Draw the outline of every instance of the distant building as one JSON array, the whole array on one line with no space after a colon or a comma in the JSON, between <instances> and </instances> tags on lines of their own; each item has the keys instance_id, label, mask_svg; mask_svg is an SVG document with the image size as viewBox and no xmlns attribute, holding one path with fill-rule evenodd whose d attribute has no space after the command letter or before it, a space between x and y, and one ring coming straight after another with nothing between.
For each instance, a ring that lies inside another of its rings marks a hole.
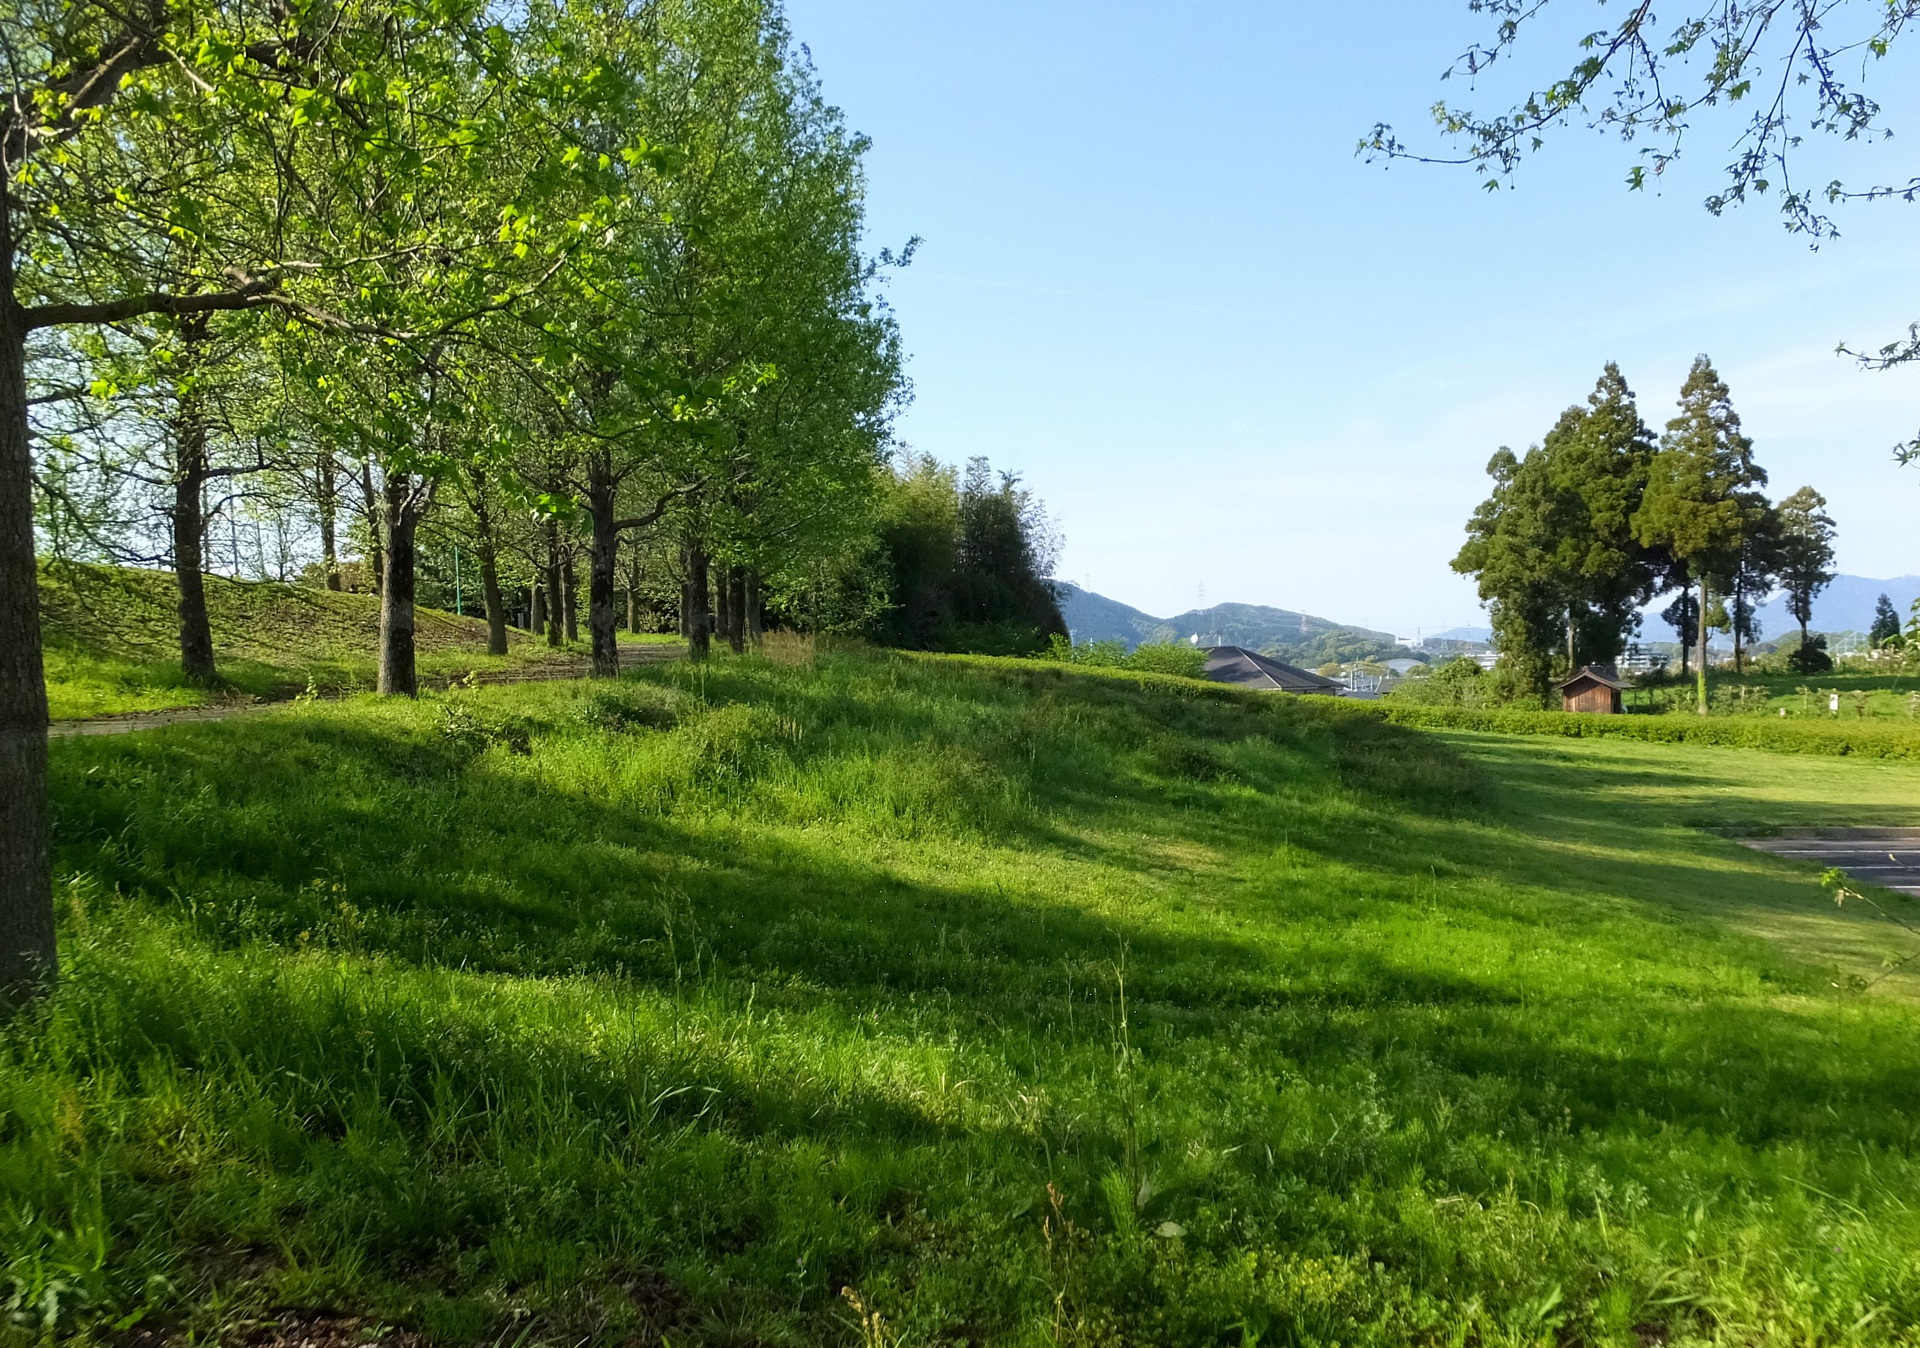
<instances>
[{"instance_id":1,"label":"distant building","mask_svg":"<svg viewBox=\"0 0 1920 1348\"><path fill-rule=\"evenodd\" d=\"M1337 681L1247 649L1235 646L1213 646L1206 649L1206 677L1214 681L1249 689L1306 694L1339 695L1344 687Z\"/></svg>"},{"instance_id":2,"label":"distant building","mask_svg":"<svg viewBox=\"0 0 1920 1348\"><path fill-rule=\"evenodd\" d=\"M1625 686L1612 665L1588 665L1560 684L1564 711L1603 714L1622 714L1622 694Z\"/></svg>"}]
</instances>

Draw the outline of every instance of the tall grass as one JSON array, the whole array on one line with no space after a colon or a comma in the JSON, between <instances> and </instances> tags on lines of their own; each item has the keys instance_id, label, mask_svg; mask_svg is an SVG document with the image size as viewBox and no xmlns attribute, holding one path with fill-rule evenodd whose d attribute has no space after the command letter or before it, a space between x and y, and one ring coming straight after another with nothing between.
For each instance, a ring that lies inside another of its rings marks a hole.
<instances>
[{"instance_id":1,"label":"tall grass","mask_svg":"<svg viewBox=\"0 0 1920 1348\"><path fill-rule=\"evenodd\" d=\"M355 702L54 748L66 985L39 1016L0 1038L0 1237L12 1338L214 1335L284 1306L364 1312L450 1343L1899 1343L1920 1325L1920 1226L1913 1212L1920 1046L1910 1003L1835 989L1832 973L1737 928L1741 904L1817 900L1812 877L1681 829L1626 828L1554 764L1533 766L1523 815L1502 776L1434 740L1328 701L1263 700L1181 680L1004 662L788 649L780 657L661 667L613 683L464 691L411 704Z\"/></svg>"}]
</instances>

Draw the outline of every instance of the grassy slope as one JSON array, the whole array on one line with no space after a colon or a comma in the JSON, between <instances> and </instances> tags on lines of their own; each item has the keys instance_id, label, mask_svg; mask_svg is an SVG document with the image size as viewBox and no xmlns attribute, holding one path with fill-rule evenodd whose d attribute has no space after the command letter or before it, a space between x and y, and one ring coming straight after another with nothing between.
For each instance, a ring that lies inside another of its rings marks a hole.
<instances>
[{"instance_id":1,"label":"grassy slope","mask_svg":"<svg viewBox=\"0 0 1920 1348\"><path fill-rule=\"evenodd\" d=\"M280 1304L366 1308L449 1341L748 1343L1910 1343L1920 1325L1920 1034L1906 988L1836 989L1899 944L1824 904L1809 872L1693 829L1692 824L1912 821L1920 767L1646 745L1417 735L1342 706L1013 664L844 654L811 668L750 660L652 669L616 684L487 689L402 705L322 703L220 725L54 745L68 983L41 1024L0 1039L0 1246L23 1308L84 1328L150 1308L150 1323L207 1329ZM857 1326L847 1287L880 1318Z\"/></svg>"},{"instance_id":2,"label":"grassy slope","mask_svg":"<svg viewBox=\"0 0 1920 1348\"><path fill-rule=\"evenodd\" d=\"M43 565L41 589L51 715L58 719L193 706L231 696L284 697L312 683L329 692L373 685L379 603L375 597L270 583L207 578L208 601L219 669L229 687L210 691L187 684L178 666L177 588L170 573L106 567ZM508 657L488 657L486 622L421 608L416 635L421 673L427 677L512 667L549 658L545 648L512 630Z\"/></svg>"}]
</instances>

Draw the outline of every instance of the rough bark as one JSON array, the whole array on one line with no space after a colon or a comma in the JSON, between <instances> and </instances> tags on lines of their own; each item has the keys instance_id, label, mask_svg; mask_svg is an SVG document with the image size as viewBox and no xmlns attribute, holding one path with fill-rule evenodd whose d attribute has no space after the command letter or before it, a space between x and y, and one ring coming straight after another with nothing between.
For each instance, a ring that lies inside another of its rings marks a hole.
<instances>
[{"instance_id":1,"label":"rough bark","mask_svg":"<svg viewBox=\"0 0 1920 1348\"><path fill-rule=\"evenodd\" d=\"M714 616L713 631L717 637L730 643L733 625L733 613L731 608L732 588L732 567L722 565L714 570L713 577Z\"/></svg>"},{"instance_id":2,"label":"rough bark","mask_svg":"<svg viewBox=\"0 0 1920 1348\"><path fill-rule=\"evenodd\" d=\"M1706 582L1703 578L1699 584L1699 617L1696 626L1696 669L1698 713L1705 716L1708 712L1707 666L1708 662L1708 618L1709 596Z\"/></svg>"},{"instance_id":3,"label":"rough bark","mask_svg":"<svg viewBox=\"0 0 1920 1348\"><path fill-rule=\"evenodd\" d=\"M377 689L383 695L417 696L415 635L416 561L416 532L424 501L411 474L388 472L385 484L385 508L386 558L380 617L380 652Z\"/></svg>"},{"instance_id":4,"label":"rough bark","mask_svg":"<svg viewBox=\"0 0 1920 1348\"><path fill-rule=\"evenodd\" d=\"M616 509L619 483L613 472L610 450L600 449L589 455L586 465L586 500L591 526L589 553L589 631L591 646L591 672L594 677L616 677L620 670L616 631L616 571L620 530Z\"/></svg>"},{"instance_id":5,"label":"rough bark","mask_svg":"<svg viewBox=\"0 0 1920 1348\"><path fill-rule=\"evenodd\" d=\"M570 540L565 548L564 561L561 571L562 591L566 640L570 643L577 643L579 639L578 608L578 583L577 558Z\"/></svg>"},{"instance_id":6,"label":"rough bark","mask_svg":"<svg viewBox=\"0 0 1920 1348\"><path fill-rule=\"evenodd\" d=\"M545 591L537 578L530 586L529 631L537 636L544 630L546 623Z\"/></svg>"},{"instance_id":7,"label":"rough bark","mask_svg":"<svg viewBox=\"0 0 1920 1348\"><path fill-rule=\"evenodd\" d=\"M488 654L499 656L508 653L507 625L498 572L498 541L491 516L486 475L476 467L472 472L473 494L472 506L475 525L475 550L480 560L488 633Z\"/></svg>"},{"instance_id":8,"label":"rough bark","mask_svg":"<svg viewBox=\"0 0 1920 1348\"><path fill-rule=\"evenodd\" d=\"M737 654L745 650L747 635L746 595L746 572L744 567L728 567L728 620L727 639L732 650Z\"/></svg>"},{"instance_id":9,"label":"rough bark","mask_svg":"<svg viewBox=\"0 0 1920 1348\"><path fill-rule=\"evenodd\" d=\"M25 317L13 298L12 247L4 205L0 203L0 1006L20 1007L51 986L58 972L49 860L49 815L46 794L48 720L32 516L32 473L24 370L26 341Z\"/></svg>"},{"instance_id":10,"label":"rough bark","mask_svg":"<svg viewBox=\"0 0 1920 1348\"><path fill-rule=\"evenodd\" d=\"M713 625L710 588L709 560L703 546L696 541L687 545L687 560L683 607L686 632L691 659L704 660L710 656Z\"/></svg>"},{"instance_id":11,"label":"rough bark","mask_svg":"<svg viewBox=\"0 0 1920 1348\"><path fill-rule=\"evenodd\" d=\"M379 500L373 485L370 464L362 462L360 473L360 481L365 502L369 539L369 579L374 593L384 593L384 562L383 533Z\"/></svg>"},{"instance_id":12,"label":"rough bark","mask_svg":"<svg viewBox=\"0 0 1920 1348\"><path fill-rule=\"evenodd\" d=\"M337 466L331 450L322 450L317 457L315 467L316 499L325 586L329 591L339 592L342 588L337 547Z\"/></svg>"},{"instance_id":13,"label":"rough bark","mask_svg":"<svg viewBox=\"0 0 1920 1348\"><path fill-rule=\"evenodd\" d=\"M488 632L488 650L491 655L505 655L508 651L507 623L499 577L496 551L490 546L480 552L480 559Z\"/></svg>"},{"instance_id":14,"label":"rough bark","mask_svg":"<svg viewBox=\"0 0 1920 1348\"><path fill-rule=\"evenodd\" d=\"M563 609L561 599L561 580L560 551L557 521L548 520L546 526L546 564L544 570L545 596L545 630L549 647L558 647L562 641Z\"/></svg>"},{"instance_id":15,"label":"rough bark","mask_svg":"<svg viewBox=\"0 0 1920 1348\"><path fill-rule=\"evenodd\" d=\"M218 680L205 592L205 488L209 475L208 426L202 394L191 384L197 354L208 338L205 316L195 316L182 322L179 329L188 384L175 409L171 430L174 443L174 497L171 510L174 567L177 584L178 641L184 676L195 684L210 685Z\"/></svg>"}]
</instances>

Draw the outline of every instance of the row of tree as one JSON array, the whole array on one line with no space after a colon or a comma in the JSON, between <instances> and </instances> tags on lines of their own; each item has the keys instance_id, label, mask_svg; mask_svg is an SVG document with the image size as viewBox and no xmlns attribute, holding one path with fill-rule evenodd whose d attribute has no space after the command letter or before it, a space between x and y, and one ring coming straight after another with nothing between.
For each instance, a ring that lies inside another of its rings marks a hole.
<instances>
[{"instance_id":1,"label":"row of tree","mask_svg":"<svg viewBox=\"0 0 1920 1348\"><path fill-rule=\"evenodd\" d=\"M562 638L584 627L596 674L616 672L616 627L671 615L700 654L717 635L740 645L769 612L824 626L904 622L915 645L963 642L968 624L1025 623L1037 647L1056 626L1030 497L979 467L962 483L922 464L891 469L891 419L906 394L897 331L876 282L900 257L863 253L863 152L790 44L774 0L527 0L508 6L453 0L20 0L0 18L0 516L0 1000L27 996L54 976L36 546L171 565L179 579L181 660L195 678L217 676L203 588L212 522L249 508L280 532L283 556L308 550L318 583L380 593L379 689L414 691L414 611L421 579L457 546L475 578L497 651L515 619ZM908 584L900 562L914 501L937 478L952 500L936 585ZM889 619L902 590L943 594L924 620Z\"/></svg>"},{"instance_id":2,"label":"row of tree","mask_svg":"<svg viewBox=\"0 0 1920 1348\"><path fill-rule=\"evenodd\" d=\"M1708 632L1731 631L1737 665L1759 634L1755 611L1770 593L1783 592L1802 632L1796 658L1807 668L1822 655L1807 631L1814 597L1831 581L1835 527L1818 492L1805 486L1776 504L1766 498L1767 475L1757 462L1727 388L1705 355L1696 359L1680 392L1678 412L1657 439L1639 416L1634 397L1616 365L1609 363L1585 405L1568 408L1542 442L1520 457L1503 447L1488 465L1495 489L1473 515L1454 569L1475 576L1491 615L1502 678L1511 694L1544 699L1556 678L1590 663L1613 662L1638 628L1640 611L1660 594L1675 595L1663 614L1692 654L1704 711Z\"/></svg>"}]
</instances>

